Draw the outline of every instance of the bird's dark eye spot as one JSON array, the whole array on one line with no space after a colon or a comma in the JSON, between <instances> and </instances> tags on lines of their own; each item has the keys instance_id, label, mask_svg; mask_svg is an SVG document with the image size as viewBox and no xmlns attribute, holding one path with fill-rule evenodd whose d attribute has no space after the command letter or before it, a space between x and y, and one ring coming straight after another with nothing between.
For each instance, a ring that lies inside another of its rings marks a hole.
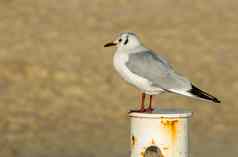
<instances>
[{"instance_id":1,"label":"bird's dark eye spot","mask_svg":"<svg viewBox=\"0 0 238 157\"><path fill-rule=\"evenodd\" d=\"M123 39L119 39L119 42L123 41L121 40Z\"/></svg>"}]
</instances>

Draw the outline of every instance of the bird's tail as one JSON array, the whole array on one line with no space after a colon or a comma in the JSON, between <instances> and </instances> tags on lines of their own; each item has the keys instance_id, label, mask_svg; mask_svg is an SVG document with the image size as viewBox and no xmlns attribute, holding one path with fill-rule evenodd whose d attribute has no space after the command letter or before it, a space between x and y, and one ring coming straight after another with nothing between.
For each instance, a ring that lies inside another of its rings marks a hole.
<instances>
[{"instance_id":1,"label":"bird's tail","mask_svg":"<svg viewBox=\"0 0 238 157\"><path fill-rule=\"evenodd\" d=\"M212 101L216 103L220 103L220 100L219 100L215 97L201 90L193 85L192 86L192 87L188 92L192 94L194 96L198 98L204 99Z\"/></svg>"}]
</instances>

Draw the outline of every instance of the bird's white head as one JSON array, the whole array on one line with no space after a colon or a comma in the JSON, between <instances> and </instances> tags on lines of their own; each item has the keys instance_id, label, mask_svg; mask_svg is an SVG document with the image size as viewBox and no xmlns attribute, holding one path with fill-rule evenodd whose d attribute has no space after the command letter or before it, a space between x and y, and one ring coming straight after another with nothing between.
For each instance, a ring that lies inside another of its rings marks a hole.
<instances>
[{"instance_id":1,"label":"bird's white head","mask_svg":"<svg viewBox=\"0 0 238 157\"><path fill-rule=\"evenodd\" d=\"M141 46L142 45L139 39L136 34L129 32L123 32L125 33L120 33L120 35L112 42L110 42L104 45L104 47L115 46L119 49L125 50L129 50L134 49Z\"/></svg>"}]
</instances>

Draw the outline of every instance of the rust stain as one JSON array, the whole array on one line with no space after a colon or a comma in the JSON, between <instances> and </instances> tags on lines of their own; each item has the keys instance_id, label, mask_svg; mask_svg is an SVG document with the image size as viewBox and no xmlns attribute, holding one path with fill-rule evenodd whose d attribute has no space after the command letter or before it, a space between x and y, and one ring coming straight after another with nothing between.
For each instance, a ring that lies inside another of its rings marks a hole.
<instances>
[{"instance_id":1,"label":"rust stain","mask_svg":"<svg viewBox=\"0 0 238 157\"><path fill-rule=\"evenodd\" d=\"M140 153L141 157L144 157L146 155L144 154L146 153L142 152Z\"/></svg>"},{"instance_id":2,"label":"rust stain","mask_svg":"<svg viewBox=\"0 0 238 157\"><path fill-rule=\"evenodd\" d=\"M170 148L166 147L163 147L163 150L168 150Z\"/></svg>"},{"instance_id":3,"label":"rust stain","mask_svg":"<svg viewBox=\"0 0 238 157\"><path fill-rule=\"evenodd\" d=\"M131 144L133 147L136 143L136 140L134 135L132 135L131 140Z\"/></svg>"},{"instance_id":4,"label":"rust stain","mask_svg":"<svg viewBox=\"0 0 238 157\"><path fill-rule=\"evenodd\" d=\"M161 118L161 123L165 128L169 129L170 135L171 133L172 141L175 142L177 134L177 125L179 121L180 120L174 119L167 119L163 118L162 120Z\"/></svg>"},{"instance_id":5,"label":"rust stain","mask_svg":"<svg viewBox=\"0 0 238 157\"><path fill-rule=\"evenodd\" d=\"M145 157L145 153L146 147L143 147L141 152L140 153L140 157Z\"/></svg>"}]
</instances>

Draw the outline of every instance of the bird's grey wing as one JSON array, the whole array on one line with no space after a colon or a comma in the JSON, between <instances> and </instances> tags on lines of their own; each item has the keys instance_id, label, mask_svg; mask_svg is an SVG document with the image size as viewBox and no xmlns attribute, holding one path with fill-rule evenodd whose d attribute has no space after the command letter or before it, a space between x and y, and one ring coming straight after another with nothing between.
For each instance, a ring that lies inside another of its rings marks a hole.
<instances>
[{"instance_id":1,"label":"bird's grey wing","mask_svg":"<svg viewBox=\"0 0 238 157\"><path fill-rule=\"evenodd\" d=\"M176 73L165 59L149 50L146 51L137 53L131 53L129 56L128 63L127 61L126 65L131 72L144 78L149 80L152 84L153 86L161 88L165 90L174 92L185 91L191 89L191 84L189 80L183 77Z\"/></svg>"}]
</instances>

